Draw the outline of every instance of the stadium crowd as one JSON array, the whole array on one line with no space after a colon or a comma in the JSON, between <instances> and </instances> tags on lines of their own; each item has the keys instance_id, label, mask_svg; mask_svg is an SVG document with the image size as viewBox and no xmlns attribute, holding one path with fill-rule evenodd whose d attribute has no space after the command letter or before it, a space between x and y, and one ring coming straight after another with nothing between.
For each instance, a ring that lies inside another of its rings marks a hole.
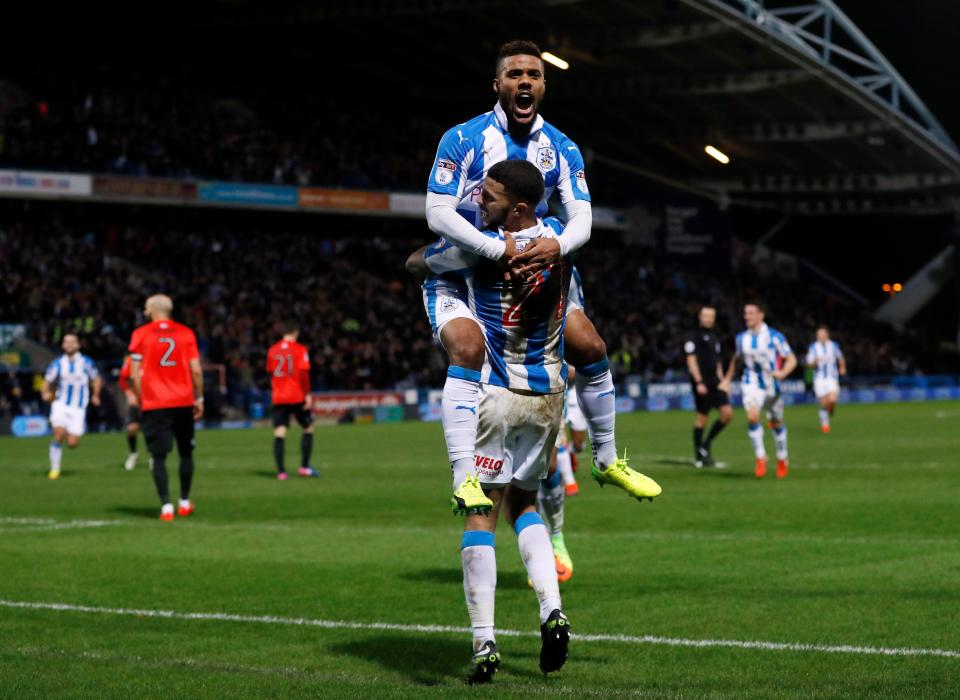
<instances>
[{"instance_id":1,"label":"stadium crowd","mask_svg":"<svg viewBox=\"0 0 960 700\"><path fill-rule=\"evenodd\" d=\"M96 216L79 206L51 210L12 204L0 218L0 320L28 324L32 338L53 348L67 329L80 330L86 352L106 367L119 365L132 329L143 321L142 306L146 295L165 290L176 298L175 316L195 329L205 362L224 364L233 404L240 406L266 391L268 378L263 368L266 348L278 338L276 323L291 316L302 322L302 341L311 349L315 390L352 390L441 386L446 366L445 357L431 339L418 286L402 269L407 253L431 239L418 222L403 223L377 219L346 220L311 217L307 223L324 229L313 233L277 231L282 220L268 227L242 213L215 227L206 213L141 214L124 219L119 208L105 208ZM579 257L588 311L604 338L618 381L632 375L650 381L684 378L683 340L704 300L718 306L720 330L729 338L742 327L739 310L744 299L759 297L769 306L768 319L785 333L796 351L803 354L817 324L826 321L845 348L853 374L884 375L936 370L929 360L910 352L910 340L870 321L865 311L779 275L761 277L747 259L734 259L729 276L717 277L684 269L675 258L657 255L653 249L624 244L616 234L599 233Z\"/></svg>"},{"instance_id":2,"label":"stadium crowd","mask_svg":"<svg viewBox=\"0 0 960 700\"><path fill-rule=\"evenodd\" d=\"M405 138L398 141L394 132L382 128L382 115L368 110L348 110L333 96L275 95L237 99L215 98L151 85L148 90L132 88L89 90L66 84L48 99L29 94L15 84L0 82L0 167L10 167L299 185L321 185L363 189L421 189L432 162L436 142L445 127L419 117L405 124Z\"/></svg>"}]
</instances>

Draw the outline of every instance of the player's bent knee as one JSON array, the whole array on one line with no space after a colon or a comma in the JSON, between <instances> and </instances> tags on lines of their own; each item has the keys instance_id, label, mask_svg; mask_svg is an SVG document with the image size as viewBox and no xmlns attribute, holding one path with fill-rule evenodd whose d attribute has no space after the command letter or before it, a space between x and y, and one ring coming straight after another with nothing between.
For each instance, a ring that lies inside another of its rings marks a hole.
<instances>
[{"instance_id":1,"label":"player's bent knee","mask_svg":"<svg viewBox=\"0 0 960 700\"><path fill-rule=\"evenodd\" d=\"M485 340L481 329L475 322L465 319L454 319L445 325L441 333L441 341L447 353L450 364L478 371L482 369L485 357Z\"/></svg>"},{"instance_id":2,"label":"player's bent knee","mask_svg":"<svg viewBox=\"0 0 960 700\"><path fill-rule=\"evenodd\" d=\"M275 428L273 433L275 438L285 438L287 433L287 428L282 426Z\"/></svg>"}]
</instances>

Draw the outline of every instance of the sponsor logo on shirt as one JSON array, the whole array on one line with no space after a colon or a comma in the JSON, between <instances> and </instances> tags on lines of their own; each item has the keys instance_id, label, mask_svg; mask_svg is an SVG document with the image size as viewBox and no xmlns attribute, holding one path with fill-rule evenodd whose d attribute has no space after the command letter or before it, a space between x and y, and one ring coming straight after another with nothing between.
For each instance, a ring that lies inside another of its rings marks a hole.
<instances>
[{"instance_id":1,"label":"sponsor logo on shirt","mask_svg":"<svg viewBox=\"0 0 960 700\"><path fill-rule=\"evenodd\" d=\"M452 181L457 168L456 164L451 161L443 159L439 159L435 171L435 179L438 184L443 185L449 184Z\"/></svg>"},{"instance_id":2,"label":"sponsor logo on shirt","mask_svg":"<svg viewBox=\"0 0 960 700\"><path fill-rule=\"evenodd\" d=\"M585 171L581 169L575 173L575 182L578 189L582 192L586 194L588 193L588 187L587 185Z\"/></svg>"}]
</instances>

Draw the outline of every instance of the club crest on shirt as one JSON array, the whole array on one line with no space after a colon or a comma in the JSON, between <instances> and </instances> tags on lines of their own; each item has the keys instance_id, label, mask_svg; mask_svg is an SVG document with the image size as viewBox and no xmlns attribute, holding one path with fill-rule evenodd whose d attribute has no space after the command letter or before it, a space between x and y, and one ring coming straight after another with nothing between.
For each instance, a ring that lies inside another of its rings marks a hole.
<instances>
[{"instance_id":1,"label":"club crest on shirt","mask_svg":"<svg viewBox=\"0 0 960 700\"><path fill-rule=\"evenodd\" d=\"M538 149L537 160L537 165L541 170L546 171L553 169L556 163L556 151L551 147L543 147Z\"/></svg>"},{"instance_id":2,"label":"club crest on shirt","mask_svg":"<svg viewBox=\"0 0 960 700\"><path fill-rule=\"evenodd\" d=\"M588 187L587 185L585 171L581 169L575 173L575 180L577 188L582 192L586 194L588 193Z\"/></svg>"},{"instance_id":3,"label":"club crest on shirt","mask_svg":"<svg viewBox=\"0 0 960 700\"><path fill-rule=\"evenodd\" d=\"M458 300L454 298L448 297L442 297L440 301L440 306L441 312L445 312L443 313L454 311L458 306Z\"/></svg>"},{"instance_id":4,"label":"club crest on shirt","mask_svg":"<svg viewBox=\"0 0 960 700\"><path fill-rule=\"evenodd\" d=\"M435 179L438 184L443 185L449 184L453 179L454 174L457 168L456 164L451 161L443 159L439 159L437 163L435 171Z\"/></svg>"}]
</instances>

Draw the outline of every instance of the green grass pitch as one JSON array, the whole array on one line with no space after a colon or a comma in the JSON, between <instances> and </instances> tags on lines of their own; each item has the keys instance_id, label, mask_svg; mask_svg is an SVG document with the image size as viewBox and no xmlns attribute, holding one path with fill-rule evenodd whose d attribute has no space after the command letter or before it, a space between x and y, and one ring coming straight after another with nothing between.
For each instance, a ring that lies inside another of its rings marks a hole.
<instances>
[{"instance_id":1,"label":"green grass pitch","mask_svg":"<svg viewBox=\"0 0 960 700\"><path fill-rule=\"evenodd\" d=\"M660 482L665 492L653 503L639 504L609 487L601 489L580 469L581 495L567 501L567 542L575 563L575 578L561 589L575 634L652 636L651 641L574 638L567 667L546 679L537 671L538 637L500 636L504 664L492 687L468 689L459 682L470 651L467 632L414 629L413 625L468 627L459 566L459 523L449 512L449 474L439 425L418 423L318 428L314 460L323 478L274 480L269 430L199 432L194 517L163 525L144 458L133 473L121 469L126 447L122 435L87 435L78 450L64 454L64 475L57 483L45 479L47 440L0 438L0 698L294 698L632 697L651 698L948 698L960 694L960 403L841 406L831 436L820 435L813 407L787 408L793 469L787 480L755 480L742 411L716 444L715 455L730 465L724 470L696 470L688 465L692 414L631 414L619 417L618 438L634 465ZM498 537L497 627L536 633L537 615L511 530L503 522ZM697 647L660 639L748 641L746 648L708 642ZM298 618L363 624L355 627L288 624ZM101 610L13 607L13 603L59 603ZM258 619L190 619L185 613L224 613ZM879 648L949 651L888 655L866 652ZM294 463L299 433L293 429L287 459ZM178 612L168 618L115 610ZM775 644L821 645L815 651ZM844 653L842 645L871 648Z\"/></svg>"}]
</instances>

